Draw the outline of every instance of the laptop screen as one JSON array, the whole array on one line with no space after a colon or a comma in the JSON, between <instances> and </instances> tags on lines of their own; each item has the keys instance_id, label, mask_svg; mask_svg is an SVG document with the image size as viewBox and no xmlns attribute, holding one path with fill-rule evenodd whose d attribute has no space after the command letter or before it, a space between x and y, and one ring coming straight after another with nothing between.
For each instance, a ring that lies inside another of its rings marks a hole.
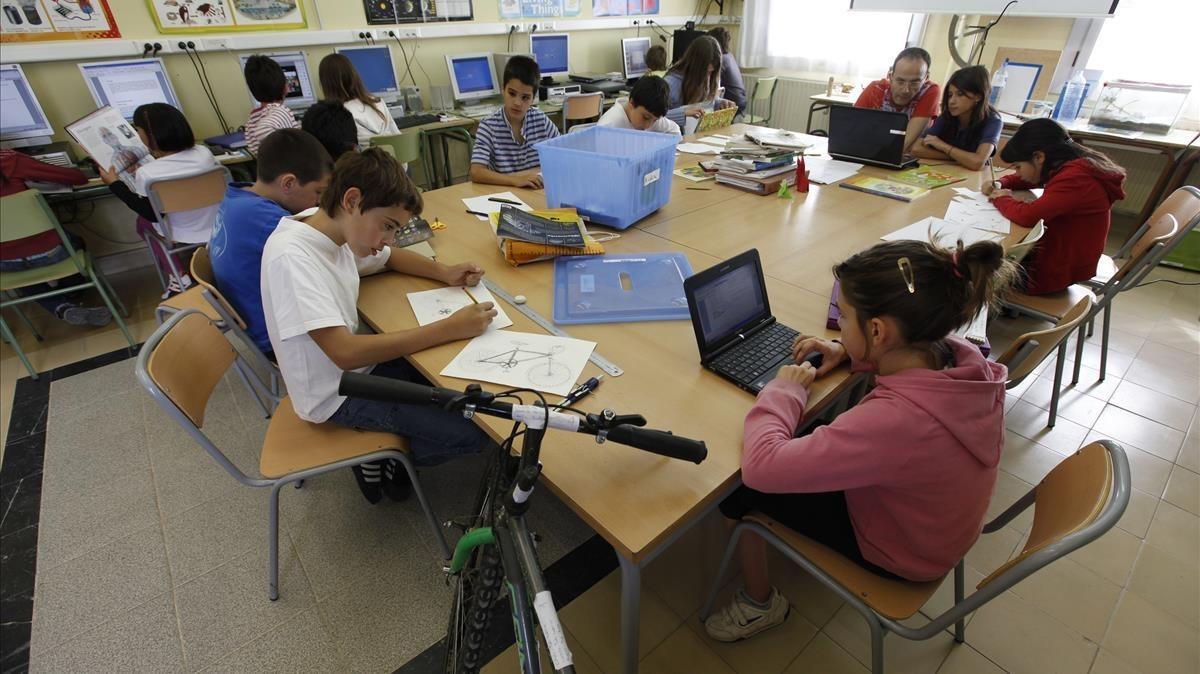
<instances>
[{"instance_id":1,"label":"laptop screen","mask_svg":"<svg viewBox=\"0 0 1200 674\"><path fill-rule=\"evenodd\" d=\"M830 111L828 150L830 154L846 156L890 163L900 163L902 156L908 119L903 113L835 105Z\"/></svg>"},{"instance_id":2,"label":"laptop screen","mask_svg":"<svg viewBox=\"0 0 1200 674\"><path fill-rule=\"evenodd\" d=\"M769 317L769 310L757 251L752 250L690 278L689 298L693 320L701 346L702 356L746 327Z\"/></svg>"}]
</instances>

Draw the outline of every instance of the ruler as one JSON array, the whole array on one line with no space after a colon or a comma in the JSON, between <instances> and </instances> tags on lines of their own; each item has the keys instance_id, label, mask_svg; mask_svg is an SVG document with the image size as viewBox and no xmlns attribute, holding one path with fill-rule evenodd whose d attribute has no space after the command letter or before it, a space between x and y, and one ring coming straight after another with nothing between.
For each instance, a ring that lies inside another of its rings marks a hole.
<instances>
[{"instance_id":1,"label":"ruler","mask_svg":"<svg viewBox=\"0 0 1200 674\"><path fill-rule=\"evenodd\" d=\"M526 304L519 304L515 301L514 297L491 281L485 278L482 282L494 295L502 299L546 331L557 336L570 338L571 336L552 322L537 312ZM624 371L614 363L600 355L594 349L588 358L595 365L611 376L620 376Z\"/></svg>"}]
</instances>

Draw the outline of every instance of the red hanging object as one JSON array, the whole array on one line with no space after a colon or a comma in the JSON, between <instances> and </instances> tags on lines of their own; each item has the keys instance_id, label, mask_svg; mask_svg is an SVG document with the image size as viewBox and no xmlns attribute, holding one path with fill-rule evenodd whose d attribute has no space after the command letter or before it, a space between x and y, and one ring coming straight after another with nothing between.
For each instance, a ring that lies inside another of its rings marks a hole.
<instances>
[{"instance_id":1,"label":"red hanging object","mask_svg":"<svg viewBox=\"0 0 1200 674\"><path fill-rule=\"evenodd\" d=\"M795 191L806 194L809 190L809 182L803 153L798 158L795 182Z\"/></svg>"}]
</instances>

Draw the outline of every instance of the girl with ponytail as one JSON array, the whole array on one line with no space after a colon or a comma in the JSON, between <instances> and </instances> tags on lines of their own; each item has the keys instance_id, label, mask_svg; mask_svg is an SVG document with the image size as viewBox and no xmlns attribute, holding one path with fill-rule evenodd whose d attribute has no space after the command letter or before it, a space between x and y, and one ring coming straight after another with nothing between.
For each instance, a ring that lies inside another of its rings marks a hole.
<instances>
[{"instance_id":1,"label":"girl with ponytail","mask_svg":"<svg viewBox=\"0 0 1200 674\"><path fill-rule=\"evenodd\" d=\"M1045 234L1024 262L1027 280L1025 292L1039 295L1060 291L1073 284L1091 279L1104 248L1111 223L1110 213L1114 202L1124 198L1125 171L1104 154L1076 143L1062 126L1050 119L1040 118L1024 123L1000 152L1001 159L1014 166L1016 173L1004 177L996 184L986 184L983 191L1004 216L1021 226L1031 227L1042 219L1046 229ZM1030 203L1012 198L1012 190L1044 187L1043 195Z\"/></svg>"},{"instance_id":2,"label":"girl with ponytail","mask_svg":"<svg viewBox=\"0 0 1200 674\"><path fill-rule=\"evenodd\" d=\"M951 334L1003 291L1014 278L1015 268L996 242L980 242L951 251L919 241L883 242L833 267L839 281L840 341L801 336L794 345L795 366L786 366L761 393L745 421L742 467L743 485L720 505L723 515L736 520L755 510L834 550L875 574L920 582L940 578L957 564L977 539L995 482L1003 440L1006 367L984 359L977 346ZM709 636L721 641L738 641L786 620L788 602L769 582L765 544L758 536L743 534L738 549L745 584L729 604L705 621ZM853 371L873 371L876 387L855 406L804 437L792 437L806 410L810 385L848 359ZM802 360L816 351L824 356L818 369Z\"/></svg>"}]
</instances>

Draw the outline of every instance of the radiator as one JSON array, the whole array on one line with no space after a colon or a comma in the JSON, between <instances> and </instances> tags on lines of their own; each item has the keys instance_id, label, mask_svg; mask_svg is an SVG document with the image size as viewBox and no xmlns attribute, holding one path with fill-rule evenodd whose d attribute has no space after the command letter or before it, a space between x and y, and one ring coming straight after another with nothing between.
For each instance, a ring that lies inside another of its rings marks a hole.
<instances>
[{"instance_id":1,"label":"radiator","mask_svg":"<svg viewBox=\"0 0 1200 674\"><path fill-rule=\"evenodd\" d=\"M777 82L772 105L772 113L769 126L801 132L805 131L808 113L811 102L810 96L824 93L827 83L780 77ZM827 113L822 112L814 115L813 129L827 129ZM747 75L746 84L748 96L753 94L755 76ZM765 114L765 110L755 109L754 114L758 115Z\"/></svg>"},{"instance_id":2,"label":"radiator","mask_svg":"<svg viewBox=\"0 0 1200 674\"><path fill-rule=\"evenodd\" d=\"M1142 210L1167 160L1166 156L1156 151L1130 148L1104 142L1085 140L1084 144L1106 154L1115 162L1126 170L1127 174L1125 185L1126 198L1114 204L1114 211L1136 215Z\"/></svg>"}]
</instances>

